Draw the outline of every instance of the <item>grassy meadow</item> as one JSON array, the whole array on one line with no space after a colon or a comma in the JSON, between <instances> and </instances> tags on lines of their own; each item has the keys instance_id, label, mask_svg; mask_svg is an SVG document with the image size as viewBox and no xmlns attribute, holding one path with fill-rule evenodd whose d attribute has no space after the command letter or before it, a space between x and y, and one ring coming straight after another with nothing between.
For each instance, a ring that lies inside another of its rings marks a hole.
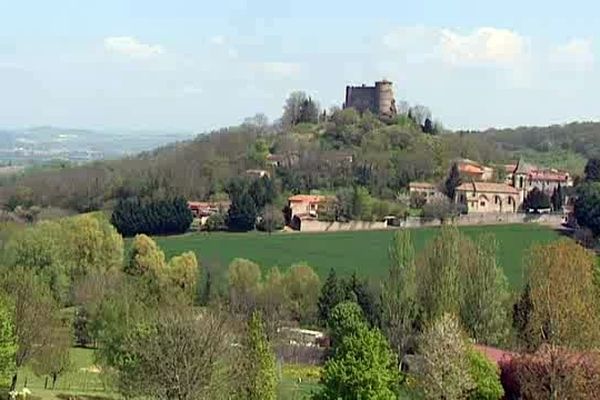
<instances>
[{"instance_id":1,"label":"grassy meadow","mask_svg":"<svg viewBox=\"0 0 600 400\"><path fill-rule=\"evenodd\" d=\"M323 279L332 267L341 275L346 275L356 272L361 276L376 279L384 278L388 262L388 247L394 231L358 231L353 232L319 233L279 233L270 235L263 233L197 233L168 237L156 237L157 241L168 257L190 250L196 252L201 264L223 272L234 258L246 258L258 263L265 272L275 265L284 269L295 263L305 262L312 266ZM558 238L560 234L552 229L534 224L462 227L461 231L471 237L484 233L493 233L498 241L498 259L513 289L521 286L523 277L522 270L524 252L533 244L548 242ZM438 228L422 228L410 230L417 252L423 249L428 241L436 234Z\"/></svg>"}]
</instances>

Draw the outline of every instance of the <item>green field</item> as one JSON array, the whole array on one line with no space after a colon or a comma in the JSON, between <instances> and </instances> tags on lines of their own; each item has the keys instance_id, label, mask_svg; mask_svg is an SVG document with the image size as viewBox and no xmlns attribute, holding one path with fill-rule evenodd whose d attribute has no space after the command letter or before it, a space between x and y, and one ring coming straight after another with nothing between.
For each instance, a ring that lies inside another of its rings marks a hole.
<instances>
[{"instance_id":1,"label":"green field","mask_svg":"<svg viewBox=\"0 0 600 400\"><path fill-rule=\"evenodd\" d=\"M197 233L171 237L161 237L155 238L168 257L190 250L195 251L203 265L208 265L223 272L234 258L246 258L256 262L266 271L275 265L284 269L295 263L305 262L312 266L321 277L325 277L331 267L343 276L355 272L364 277L378 279L384 276L388 262L388 247L394 231L363 231L359 232L316 233L281 233L270 235L262 233ZM534 243L552 241L559 237L559 233L546 227L534 224L464 227L460 230L471 237L484 233L493 233L499 244L498 259L513 287L519 287L522 282L522 260L524 252ZM423 228L410 230L417 250L423 249L426 243L436 234L437 228Z\"/></svg>"}]
</instances>

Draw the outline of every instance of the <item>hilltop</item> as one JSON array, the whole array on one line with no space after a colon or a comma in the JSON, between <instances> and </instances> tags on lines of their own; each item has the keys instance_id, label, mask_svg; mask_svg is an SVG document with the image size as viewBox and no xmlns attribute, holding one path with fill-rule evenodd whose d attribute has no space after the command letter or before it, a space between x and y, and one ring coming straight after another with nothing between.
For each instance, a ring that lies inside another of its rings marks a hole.
<instances>
[{"instance_id":1,"label":"hilltop","mask_svg":"<svg viewBox=\"0 0 600 400\"><path fill-rule=\"evenodd\" d=\"M159 197L179 195L189 199L204 200L220 196L229 179L242 175L247 169L266 169L276 178L282 193L296 193L316 191L327 192L354 185L364 186L375 197L392 199L414 180L434 181L442 179L452 162L459 157L489 164L511 162L522 156L534 163L568 170L575 175L581 174L586 158L600 153L600 123L585 122L545 127L523 127L499 130L451 132L443 129L439 123L426 129L427 122L411 113L399 113L395 118L383 120L367 111L361 114L353 109L334 109L324 114L309 98L304 100L306 109L290 120L285 114L280 121L269 124L264 116L258 115L239 125L199 135L194 139L177 142L121 159L95 162L80 166L62 165L6 179L0 183L0 201L5 201L20 187L25 187L35 204L87 211L111 207L116 199L130 196ZM114 147L124 148L117 137L103 139Z\"/></svg>"}]
</instances>

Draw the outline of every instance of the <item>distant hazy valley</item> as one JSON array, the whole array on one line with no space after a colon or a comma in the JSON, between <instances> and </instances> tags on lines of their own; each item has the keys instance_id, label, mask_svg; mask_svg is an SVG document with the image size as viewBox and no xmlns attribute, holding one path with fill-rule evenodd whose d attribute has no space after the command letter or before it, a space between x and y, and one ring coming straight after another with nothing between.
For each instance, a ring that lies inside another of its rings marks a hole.
<instances>
[{"instance_id":1,"label":"distant hazy valley","mask_svg":"<svg viewBox=\"0 0 600 400\"><path fill-rule=\"evenodd\" d=\"M194 134L187 132L178 133L172 132L167 133L151 131L99 131L76 129L67 129L51 127L37 127L24 129L0 129L0 165L22 165L35 164L52 160L64 160L72 162L84 162L105 159L117 158L153 149L157 147L178 141L192 138Z\"/></svg>"}]
</instances>

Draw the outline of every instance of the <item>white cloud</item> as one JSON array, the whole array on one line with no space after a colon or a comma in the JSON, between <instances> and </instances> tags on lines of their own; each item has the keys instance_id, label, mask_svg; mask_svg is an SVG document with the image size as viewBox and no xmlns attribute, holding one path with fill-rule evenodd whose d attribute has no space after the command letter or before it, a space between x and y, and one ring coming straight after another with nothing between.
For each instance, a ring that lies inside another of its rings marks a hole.
<instances>
[{"instance_id":1,"label":"white cloud","mask_svg":"<svg viewBox=\"0 0 600 400\"><path fill-rule=\"evenodd\" d=\"M153 45L140 42L138 39L128 36L116 36L114 37L108 37L104 39L104 48L108 51L113 53L127 56L132 58L145 59L158 56L164 53L164 48L159 45Z\"/></svg>"},{"instance_id":2,"label":"white cloud","mask_svg":"<svg viewBox=\"0 0 600 400\"><path fill-rule=\"evenodd\" d=\"M453 65L470 64L491 64L510 65L519 62L525 54L526 46L526 40L519 34L511 30L488 27L484 27L474 30L472 33L464 35L449 29L445 29L441 30L440 40L441 52L444 61Z\"/></svg>"},{"instance_id":3,"label":"white cloud","mask_svg":"<svg viewBox=\"0 0 600 400\"><path fill-rule=\"evenodd\" d=\"M593 66L595 59L591 41L586 39L580 39L576 38L562 45L556 46L551 55L551 61L557 64L566 65L581 70L588 70Z\"/></svg>"},{"instance_id":4,"label":"white cloud","mask_svg":"<svg viewBox=\"0 0 600 400\"><path fill-rule=\"evenodd\" d=\"M300 64L287 62L265 62L258 65L259 69L266 74L282 78L289 78L298 76L301 72L302 68Z\"/></svg>"}]
</instances>

